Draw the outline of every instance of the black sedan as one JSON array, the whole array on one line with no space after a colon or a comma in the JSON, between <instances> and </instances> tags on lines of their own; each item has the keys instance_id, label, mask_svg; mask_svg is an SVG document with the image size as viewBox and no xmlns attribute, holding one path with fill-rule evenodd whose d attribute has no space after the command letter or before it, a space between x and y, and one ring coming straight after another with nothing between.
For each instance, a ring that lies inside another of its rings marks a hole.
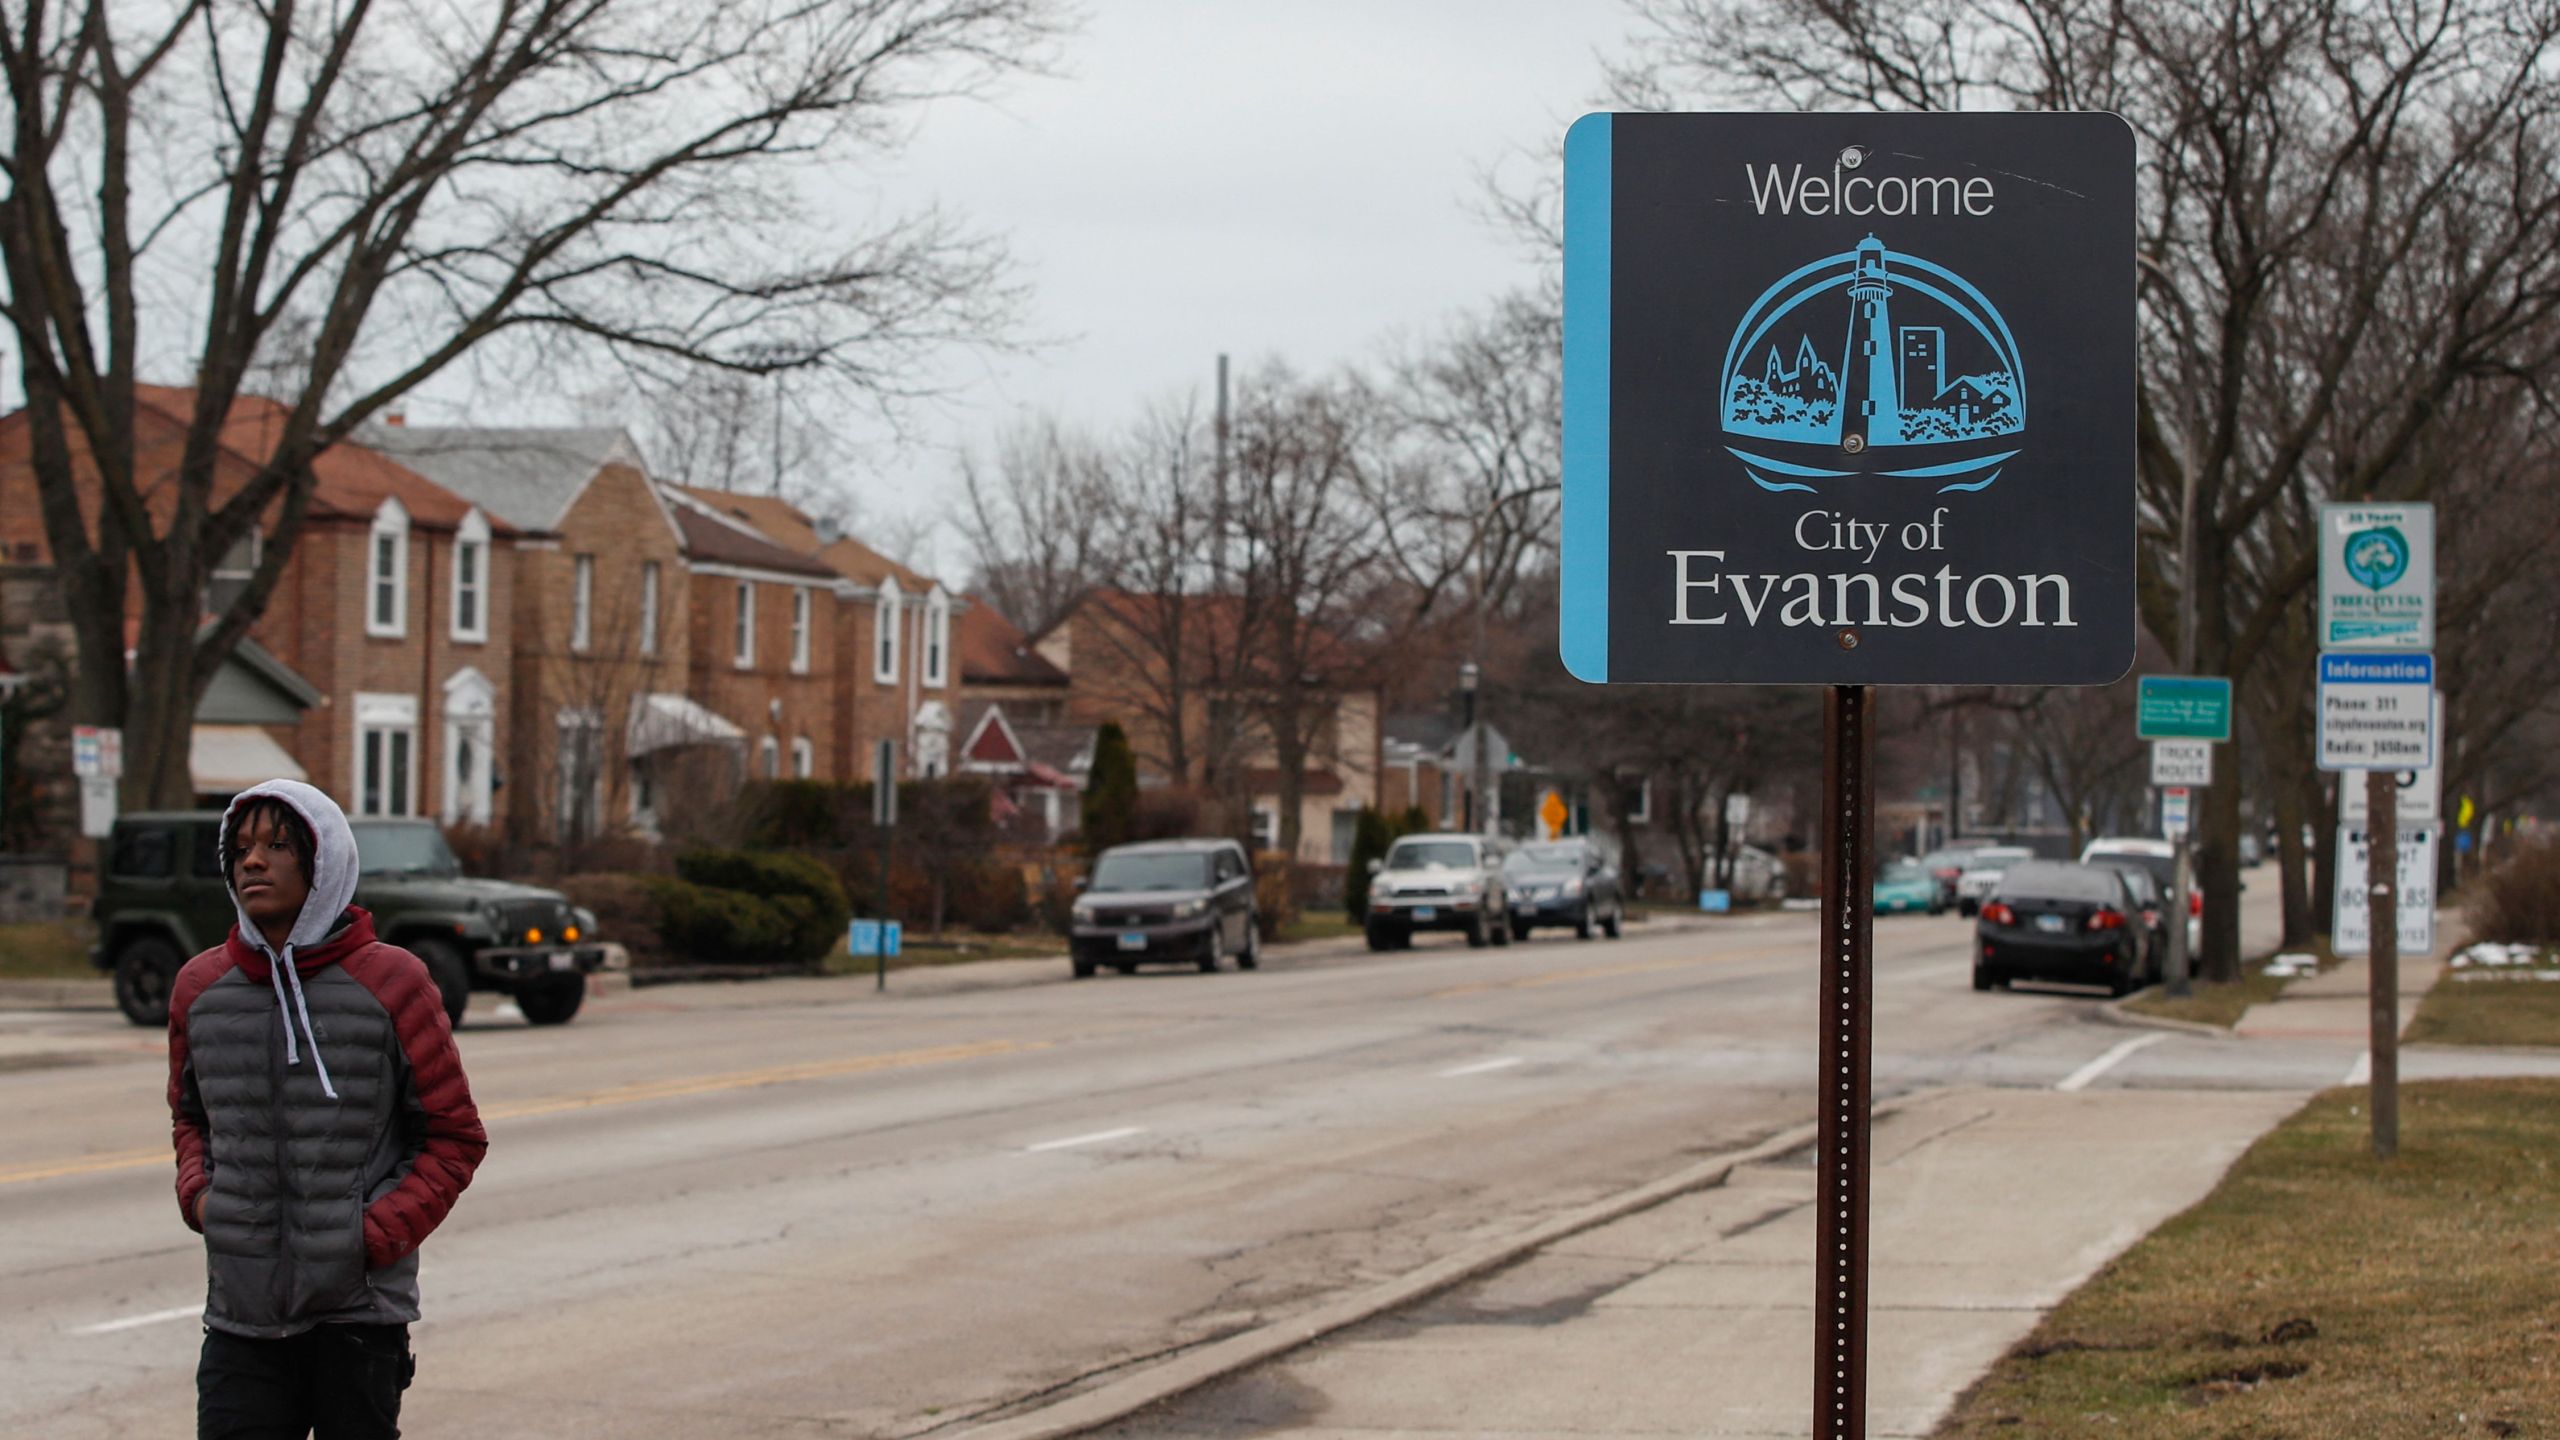
<instances>
[{"instance_id":1,"label":"black sedan","mask_svg":"<svg viewBox=\"0 0 2560 1440\"><path fill-rule=\"evenodd\" d=\"M2106 986L2115 995L2128 994L2157 975L2141 907L2121 874L2112 868L2059 862L2026 862L2010 867L1979 911L1973 987L1982 991L2023 979Z\"/></svg>"}]
</instances>

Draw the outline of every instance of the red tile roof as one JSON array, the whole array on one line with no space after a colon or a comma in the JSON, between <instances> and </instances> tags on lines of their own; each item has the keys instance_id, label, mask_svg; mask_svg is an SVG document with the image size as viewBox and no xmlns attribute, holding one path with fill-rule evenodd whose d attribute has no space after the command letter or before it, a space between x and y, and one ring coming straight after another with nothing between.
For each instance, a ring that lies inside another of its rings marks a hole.
<instances>
[{"instance_id":1,"label":"red tile roof","mask_svg":"<svg viewBox=\"0 0 2560 1440\"><path fill-rule=\"evenodd\" d=\"M472 510L471 502L380 453L350 440L342 440L313 459L315 483L310 512L314 517L371 518L386 498L397 497L415 525L431 529L452 529ZM290 413L287 406L264 397L244 395L234 401L218 437L223 448L251 468L262 466L272 455ZM184 431L194 415L195 392L186 388L137 385L137 408ZM514 533L500 518L486 516L494 533ZM230 492L231 486L217 483L216 500ZM231 484L245 483L243 472Z\"/></svg>"},{"instance_id":2,"label":"red tile roof","mask_svg":"<svg viewBox=\"0 0 2560 1440\"><path fill-rule=\"evenodd\" d=\"M961 677L965 684L1068 686L1068 674L1029 648L1027 638L979 595L968 595L968 606L955 620L954 646L959 660Z\"/></svg>"}]
</instances>

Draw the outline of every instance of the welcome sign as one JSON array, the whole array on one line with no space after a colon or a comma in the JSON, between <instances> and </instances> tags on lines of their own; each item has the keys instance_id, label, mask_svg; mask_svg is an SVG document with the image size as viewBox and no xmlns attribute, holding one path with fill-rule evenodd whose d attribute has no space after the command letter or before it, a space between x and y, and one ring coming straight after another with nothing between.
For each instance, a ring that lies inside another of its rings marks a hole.
<instances>
[{"instance_id":1,"label":"welcome sign","mask_svg":"<svg viewBox=\"0 0 2560 1440\"><path fill-rule=\"evenodd\" d=\"M2325 650L2432 650L2433 644L2434 559L2433 506L2426 503L2383 505L2329 503L2320 506L2320 647Z\"/></svg>"},{"instance_id":2,"label":"welcome sign","mask_svg":"<svg viewBox=\"0 0 2560 1440\"><path fill-rule=\"evenodd\" d=\"M1566 144L1565 432L1562 644L1566 666L1584 680L1753 683L2107 683L2130 667L2135 641L2133 136L2121 120L2103 114L1808 115L1587 115Z\"/></svg>"}]
</instances>

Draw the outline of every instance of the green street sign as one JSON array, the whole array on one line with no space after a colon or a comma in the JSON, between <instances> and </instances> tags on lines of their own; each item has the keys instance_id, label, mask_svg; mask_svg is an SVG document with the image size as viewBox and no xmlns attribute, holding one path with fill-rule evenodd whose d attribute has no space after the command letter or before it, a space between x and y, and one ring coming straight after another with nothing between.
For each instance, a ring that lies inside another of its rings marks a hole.
<instances>
[{"instance_id":1,"label":"green street sign","mask_svg":"<svg viewBox=\"0 0 2560 1440\"><path fill-rule=\"evenodd\" d=\"M2140 739L2200 739L2224 743L2230 740L2231 694L2230 680L2218 677L2144 676L2139 681L2137 725Z\"/></svg>"}]
</instances>

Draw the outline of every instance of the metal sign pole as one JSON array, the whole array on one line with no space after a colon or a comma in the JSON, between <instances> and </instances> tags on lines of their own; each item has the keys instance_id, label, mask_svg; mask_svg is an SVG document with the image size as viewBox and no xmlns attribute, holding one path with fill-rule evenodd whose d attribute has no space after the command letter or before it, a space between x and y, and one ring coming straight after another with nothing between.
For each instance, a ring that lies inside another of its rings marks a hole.
<instances>
[{"instance_id":1,"label":"metal sign pole","mask_svg":"<svg viewBox=\"0 0 2560 1440\"><path fill-rule=\"evenodd\" d=\"M1873 690L1868 686L1838 686L1826 692L1823 915L1817 1214L1821 1217L1814 1300L1816 1365L1814 1432L1819 1440L1864 1440L1868 1247L1869 1133L1871 1107Z\"/></svg>"},{"instance_id":2,"label":"metal sign pole","mask_svg":"<svg viewBox=\"0 0 2560 1440\"><path fill-rule=\"evenodd\" d=\"M2397 1148L2397 999L2399 835L2397 821L2397 782L2395 772L2378 769L2366 773L2368 804L2369 1009L2371 1147L2376 1159L2393 1159Z\"/></svg>"}]
</instances>

